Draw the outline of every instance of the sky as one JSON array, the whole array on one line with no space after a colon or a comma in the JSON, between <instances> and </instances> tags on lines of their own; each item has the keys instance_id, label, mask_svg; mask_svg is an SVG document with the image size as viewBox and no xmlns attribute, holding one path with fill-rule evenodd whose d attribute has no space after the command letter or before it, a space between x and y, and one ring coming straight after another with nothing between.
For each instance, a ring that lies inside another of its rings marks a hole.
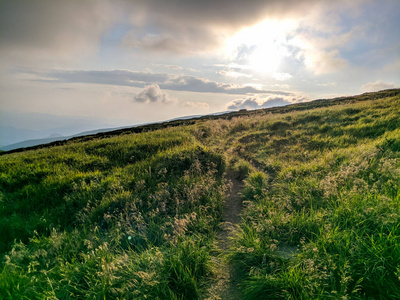
<instances>
[{"instance_id":1,"label":"sky","mask_svg":"<svg viewBox=\"0 0 400 300\"><path fill-rule=\"evenodd\" d=\"M400 87L400 1L394 0L144 0L1 0L0 5L0 145L32 137L46 137L53 134L67 135L97 128L125 126L161 121L183 116L200 115L239 109L253 109L285 105L293 103Z\"/></svg>"}]
</instances>

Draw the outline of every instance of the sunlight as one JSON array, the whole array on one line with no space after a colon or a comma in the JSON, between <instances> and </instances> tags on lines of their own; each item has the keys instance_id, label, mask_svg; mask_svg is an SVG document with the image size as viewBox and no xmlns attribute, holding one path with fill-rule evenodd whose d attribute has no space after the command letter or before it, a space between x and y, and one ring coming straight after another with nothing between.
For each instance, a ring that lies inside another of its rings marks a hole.
<instances>
[{"instance_id":1,"label":"sunlight","mask_svg":"<svg viewBox=\"0 0 400 300\"><path fill-rule=\"evenodd\" d=\"M281 62L284 57L289 55L289 51L287 49L287 34L295 28L297 24L293 21L289 20L280 21L266 20L254 26L244 28L231 37L227 39L225 50L227 55L235 65L240 65L242 69L248 69L258 73L273 73L277 71Z\"/></svg>"}]
</instances>

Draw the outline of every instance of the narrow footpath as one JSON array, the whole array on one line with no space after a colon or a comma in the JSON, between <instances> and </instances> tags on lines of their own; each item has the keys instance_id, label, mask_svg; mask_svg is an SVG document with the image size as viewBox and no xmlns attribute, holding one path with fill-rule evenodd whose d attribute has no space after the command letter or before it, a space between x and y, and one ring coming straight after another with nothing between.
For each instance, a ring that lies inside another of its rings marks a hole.
<instances>
[{"instance_id":1,"label":"narrow footpath","mask_svg":"<svg viewBox=\"0 0 400 300\"><path fill-rule=\"evenodd\" d=\"M215 281L208 291L208 296L206 300L240 300L240 294L237 286L238 282L233 266L231 266L227 260L227 255L231 245L231 239L235 233L236 227L239 223L241 219L241 212L242 206L240 193L243 188L243 182L228 175L227 178L231 183L231 187L228 195L225 204L222 216L223 221L221 224L221 230L218 235L218 247L221 251L220 255L216 258L216 265L218 266L217 277Z\"/></svg>"}]
</instances>

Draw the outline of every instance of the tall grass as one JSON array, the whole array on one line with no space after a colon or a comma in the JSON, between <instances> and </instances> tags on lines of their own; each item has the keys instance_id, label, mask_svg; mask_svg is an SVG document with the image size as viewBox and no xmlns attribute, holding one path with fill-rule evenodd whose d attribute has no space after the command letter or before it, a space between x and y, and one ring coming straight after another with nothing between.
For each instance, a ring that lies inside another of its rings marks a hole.
<instances>
[{"instance_id":1,"label":"tall grass","mask_svg":"<svg viewBox=\"0 0 400 300\"><path fill-rule=\"evenodd\" d=\"M178 299L199 297L205 281L212 273L211 259L209 255L220 218L225 186L223 178L224 164L222 157L202 146L183 130L164 130L154 132L79 143L72 143L66 146L5 156L1 160L1 220L0 224L1 250L4 256L0 281L0 294L7 299L119 299L123 298L146 299Z\"/></svg>"},{"instance_id":2,"label":"tall grass","mask_svg":"<svg viewBox=\"0 0 400 300\"><path fill-rule=\"evenodd\" d=\"M224 172L244 181L242 222L232 243L229 258L236 267L243 299L400 299L400 154L400 97L396 96L370 101L363 94L361 102L344 103L339 101L332 107L317 102L314 109L278 110L274 114L262 111L228 119L200 120L193 125L113 137L71 142L61 146L0 156L0 295L5 299L196 299L204 297L204 291L214 275L215 242L226 190Z\"/></svg>"},{"instance_id":3,"label":"tall grass","mask_svg":"<svg viewBox=\"0 0 400 300\"><path fill-rule=\"evenodd\" d=\"M259 165L259 171L251 173L247 180L243 195L246 205L241 226L230 259L243 271L242 290L244 299L396 299L400 298L400 155L400 125L398 117L400 113L400 99L396 97L376 102L362 103L285 116L286 122L268 121L257 129L257 136L266 136L264 140L245 139L254 133L250 132L243 136L238 135L237 141L247 142L240 147L253 150L244 154Z\"/></svg>"}]
</instances>

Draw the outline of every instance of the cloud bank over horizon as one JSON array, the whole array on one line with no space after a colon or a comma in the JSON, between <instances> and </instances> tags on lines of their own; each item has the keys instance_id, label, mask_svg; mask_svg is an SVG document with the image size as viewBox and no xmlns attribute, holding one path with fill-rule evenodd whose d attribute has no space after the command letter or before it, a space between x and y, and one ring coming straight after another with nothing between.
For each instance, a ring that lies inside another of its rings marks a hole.
<instances>
[{"instance_id":1,"label":"cloud bank over horizon","mask_svg":"<svg viewBox=\"0 0 400 300\"><path fill-rule=\"evenodd\" d=\"M248 96L242 99L237 99L228 104L227 108L231 110L246 109L257 109L274 107L283 106L287 105L312 100L299 96L290 96L268 95L255 95L251 96Z\"/></svg>"},{"instance_id":2,"label":"cloud bank over horizon","mask_svg":"<svg viewBox=\"0 0 400 300\"><path fill-rule=\"evenodd\" d=\"M154 83L164 89L182 91L198 92L203 93L223 93L236 95L241 94L254 93L290 95L292 93L285 91L259 89L255 87L247 85L242 86L235 84L223 83L211 81L206 78L186 75L176 75L164 73L140 72L125 70L119 70L103 71L95 70L81 71L57 70L44 73L39 73L33 74L33 80L46 81L50 83L62 82L75 83L101 84L123 86L142 87Z\"/></svg>"},{"instance_id":3,"label":"cloud bank over horizon","mask_svg":"<svg viewBox=\"0 0 400 300\"><path fill-rule=\"evenodd\" d=\"M383 82L382 80L378 80L375 82L370 82L362 86L361 89L364 92L374 92L382 90L398 88L400 88L400 85L392 82Z\"/></svg>"}]
</instances>

